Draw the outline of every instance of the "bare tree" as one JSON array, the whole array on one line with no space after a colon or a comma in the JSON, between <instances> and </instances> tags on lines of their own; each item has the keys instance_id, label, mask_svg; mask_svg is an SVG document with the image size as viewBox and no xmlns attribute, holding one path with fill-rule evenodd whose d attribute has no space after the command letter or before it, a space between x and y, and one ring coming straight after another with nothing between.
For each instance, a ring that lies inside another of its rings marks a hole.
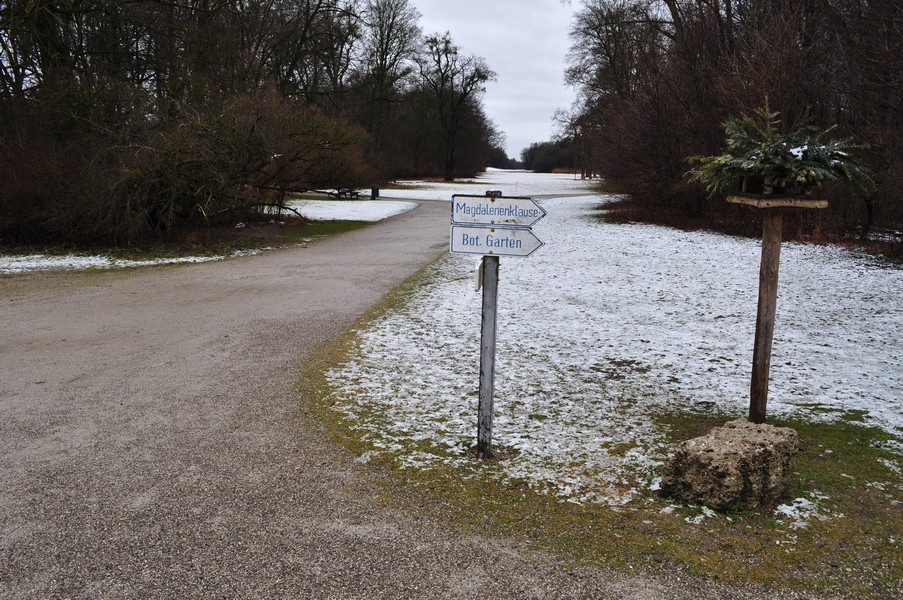
<instances>
[{"instance_id":1,"label":"bare tree","mask_svg":"<svg viewBox=\"0 0 903 600\"><path fill-rule=\"evenodd\" d=\"M441 36L437 34L427 37L425 41L425 48L419 60L419 69L422 83L431 93L434 100L444 147L444 177L447 182L454 178L457 143L469 102L474 101L479 94L485 90L485 83L495 79L495 73L491 71L483 58L471 55L467 56L460 55L459 49L453 42L448 32Z\"/></svg>"},{"instance_id":2,"label":"bare tree","mask_svg":"<svg viewBox=\"0 0 903 600\"><path fill-rule=\"evenodd\" d=\"M450 178L458 168L473 172L485 166L489 147L498 137L478 98L485 82L493 76L481 58L461 56L448 35L423 41L410 0L0 0L0 237L11 231L78 239L107 238L130 241L184 221L198 223L215 214L228 214L273 193L319 185L353 185L374 181L374 166L393 161L393 173L443 170Z\"/></svg>"},{"instance_id":3,"label":"bare tree","mask_svg":"<svg viewBox=\"0 0 903 600\"><path fill-rule=\"evenodd\" d=\"M400 82L413 72L414 59L420 47L421 33L418 24L420 13L406 0L368 0L363 9L363 20L365 29L361 65L361 77L366 96L366 107L368 127L374 142L374 149L378 154L381 150L385 117L392 104L398 102L401 95Z\"/></svg>"},{"instance_id":4,"label":"bare tree","mask_svg":"<svg viewBox=\"0 0 903 600\"><path fill-rule=\"evenodd\" d=\"M903 195L899 192L903 167L900 131L903 30L903 5L892 0L658 0L583 0L571 30L572 45L565 77L581 92L577 119L592 151L595 168L610 180L635 193L638 202L660 213L702 216L731 211L683 181L687 156L715 153L724 143L721 125L729 116L751 113L766 102L783 117L785 129L804 122L833 130L838 137L854 135L871 147L866 158L883 183L874 197L833 203L828 215L839 228L858 220L867 230L882 214L888 226L903 220Z\"/></svg>"}]
</instances>

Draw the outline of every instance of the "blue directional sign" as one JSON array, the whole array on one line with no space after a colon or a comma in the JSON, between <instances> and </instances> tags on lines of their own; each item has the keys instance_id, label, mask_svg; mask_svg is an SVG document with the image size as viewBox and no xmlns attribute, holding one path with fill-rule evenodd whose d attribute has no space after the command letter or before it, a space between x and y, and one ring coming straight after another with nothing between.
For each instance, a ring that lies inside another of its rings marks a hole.
<instances>
[{"instance_id":1,"label":"blue directional sign","mask_svg":"<svg viewBox=\"0 0 903 600\"><path fill-rule=\"evenodd\" d=\"M474 254L494 256L509 256L524 257L528 256L545 244L528 228L471 226L461 225L451 225L451 252L455 253Z\"/></svg>"},{"instance_id":2,"label":"blue directional sign","mask_svg":"<svg viewBox=\"0 0 903 600\"><path fill-rule=\"evenodd\" d=\"M459 225L496 225L510 227L530 227L547 215L545 210L530 197L477 196L473 195L452 195L452 224Z\"/></svg>"}]
</instances>

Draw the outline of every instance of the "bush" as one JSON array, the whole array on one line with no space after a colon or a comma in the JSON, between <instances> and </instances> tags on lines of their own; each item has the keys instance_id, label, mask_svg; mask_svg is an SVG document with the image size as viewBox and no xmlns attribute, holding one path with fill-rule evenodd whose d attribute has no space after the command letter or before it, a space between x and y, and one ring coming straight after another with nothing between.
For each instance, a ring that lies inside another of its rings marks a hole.
<instances>
[{"instance_id":1,"label":"bush","mask_svg":"<svg viewBox=\"0 0 903 600\"><path fill-rule=\"evenodd\" d=\"M93 119L84 111L62 123L54 117L65 100L72 106L94 107L112 103L106 97L73 102L71 87L59 95L12 107L15 116L2 123L2 146L0 150L0 230L6 241L29 242L44 240L129 243L145 239L180 224L204 225L215 219L243 214L257 204L282 202L287 191L323 186L358 186L371 178L362 151L367 138L361 129L307 106L297 106L267 92L233 97L226 101L197 110L185 105L177 107L165 118L148 113L140 101L131 105L111 123Z\"/></svg>"}]
</instances>

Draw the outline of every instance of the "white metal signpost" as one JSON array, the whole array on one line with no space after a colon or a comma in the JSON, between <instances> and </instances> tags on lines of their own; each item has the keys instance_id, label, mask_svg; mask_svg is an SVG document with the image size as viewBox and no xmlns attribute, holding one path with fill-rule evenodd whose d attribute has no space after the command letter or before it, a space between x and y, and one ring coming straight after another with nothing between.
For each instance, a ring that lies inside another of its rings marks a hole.
<instances>
[{"instance_id":1,"label":"white metal signpost","mask_svg":"<svg viewBox=\"0 0 903 600\"><path fill-rule=\"evenodd\" d=\"M548 214L545 210L530 197L502 197L500 192L488 191L485 196L457 195L452 196L451 239L450 250L454 253L483 255L480 271L483 291L477 445L477 458L489 460L492 456L491 444L498 281L500 256L527 257L544 245L529 228Z\"/></svg>"}]
</instances>

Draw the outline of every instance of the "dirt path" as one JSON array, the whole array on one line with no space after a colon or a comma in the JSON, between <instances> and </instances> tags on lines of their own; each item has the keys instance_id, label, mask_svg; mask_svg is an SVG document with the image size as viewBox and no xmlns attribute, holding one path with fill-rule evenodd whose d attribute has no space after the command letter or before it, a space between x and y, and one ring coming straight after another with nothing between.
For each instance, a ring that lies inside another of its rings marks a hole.
<instances>
[{"instance_id":1,"label":"dirt path","mask_svg":"<svg viewBox=\"0 0 903 600\"><path fill-rule=\"evenodd\" d=\"M379 488L351 458L325 444L299 418L299 399L291 393L299 360L317 344L339 333L397 283L447 248L448 204L427 202L415 211L369 228L299 248L218 263L91 274L57 274L0 279L3 329L0 333L0 597L154 598L223 597L358 598L736 598L749 596L705 582L656 581L593 570L564 568L556 559L500 541L460 536L379 501Z\"/></svg>"}]
</instances>

